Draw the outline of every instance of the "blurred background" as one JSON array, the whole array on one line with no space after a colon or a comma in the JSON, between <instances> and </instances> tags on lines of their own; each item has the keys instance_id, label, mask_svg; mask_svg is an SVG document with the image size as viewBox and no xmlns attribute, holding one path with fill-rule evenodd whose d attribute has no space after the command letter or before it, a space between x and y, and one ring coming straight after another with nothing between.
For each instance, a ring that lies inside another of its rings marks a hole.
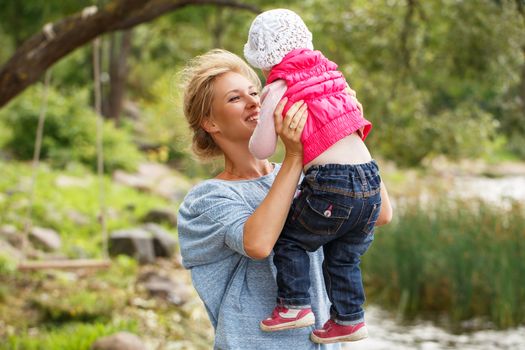
<instances>
[{"instance_id":1,"label":"blurred background","mask_svg":"<svg viewBox=\"0 0 525 350\"><path fill-rule=\"evenodd\" d=\"M0 349L111 349L106 342L131 342L145 349L212 349L212 328L177 253L176 211L186 192L196 183L217 173L218 163L199 164L188 149L192 140L182 113L178 73L188 60L217 46L241 55L251 21L262 10L287 7L301 15L313 34L314 47L337 63L364 106L365 116L375 125L366 143L379 164L394 205L393 223L377 230L374 244L362 261L371 338L346 347L352 349L525 349L525 0L291 0L285 1L67 0L29 1L0 0ZM36 260L48 262L56 268L23 268L21 263ZM283 154L282 147L271 160L279 162Z\"/></svg>"}]
</instances>

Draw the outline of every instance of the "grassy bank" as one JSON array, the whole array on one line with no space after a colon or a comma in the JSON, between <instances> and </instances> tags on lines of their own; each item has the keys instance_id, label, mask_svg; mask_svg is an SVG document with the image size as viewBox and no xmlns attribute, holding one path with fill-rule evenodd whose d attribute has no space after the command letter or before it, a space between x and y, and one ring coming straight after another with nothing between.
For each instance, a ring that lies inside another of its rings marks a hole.
<instances>
[{"instance_id":1,"label":"grassy bank","mask_svg":"<svg viewBox=\"0 0 525 350\"><path fill-rule=\"evenodd\" d=\"M523 285L525 278L525 213L523 205L516 203L507 211L479 202L452 202L439 201L429 205L413 202L397 209L396 217L392 224L378 230L374 244L362 261L369 301L398 311L408 319L422 316L447 320L456 330L463 320L476 319L489 322L492 326L503 328L525 323L525 289Z\"/></svg>"}]
</instances>

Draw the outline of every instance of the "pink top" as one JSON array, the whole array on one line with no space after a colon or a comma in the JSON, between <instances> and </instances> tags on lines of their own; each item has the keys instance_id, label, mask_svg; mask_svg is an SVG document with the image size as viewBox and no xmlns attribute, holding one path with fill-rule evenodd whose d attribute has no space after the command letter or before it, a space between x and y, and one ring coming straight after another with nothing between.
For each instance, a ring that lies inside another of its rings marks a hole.
<instances>
[{"instance_id":1,"label":"pink top","mask_svg":"<svg viewBox=\"0 0 525 350\"><path fill-rule=\"evenodd\" d=\"M288 101L283 112L284 116L293 103L303 99L308 106L308 118L301 137L303 145L303 164L307 164L314 159L339 140L357 131L362 128L362 140L366 138L372 126L370 122L364 118L356 103L346 90L347 84L341 72L337 71L337 65L324 57L320 52L307 49L296 49L286 55L280 63L272 68L262 93L262 104L259 122L250 140L250 150L254 156L260 159L266 159L274 153L277 140L273 120L273 113L277 104L283 97L287 97Z\"/></svg>"}]
</instances>

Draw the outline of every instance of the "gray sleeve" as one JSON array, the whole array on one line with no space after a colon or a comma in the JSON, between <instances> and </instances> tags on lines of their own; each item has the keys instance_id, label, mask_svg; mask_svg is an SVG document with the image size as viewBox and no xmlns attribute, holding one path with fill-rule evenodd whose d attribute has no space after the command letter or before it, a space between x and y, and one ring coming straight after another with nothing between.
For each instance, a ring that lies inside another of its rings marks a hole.
<instances>
[{"instance_id":1,"label":"gray sleeve","mask_svg":"<svg viewBox=\"0 0 525 350\"><path fill-rule=\"evenodd\" d=\"M243 239L244 224L253 212L243 199L235 196L235 192L220 184L212 182L201 184L187 195L179 210L178 217L178 225L179 239L183 263L186 268L212 263L221 260L230 255L237 253L247 256L244 250Z\"/></svg>"}]
</instances>

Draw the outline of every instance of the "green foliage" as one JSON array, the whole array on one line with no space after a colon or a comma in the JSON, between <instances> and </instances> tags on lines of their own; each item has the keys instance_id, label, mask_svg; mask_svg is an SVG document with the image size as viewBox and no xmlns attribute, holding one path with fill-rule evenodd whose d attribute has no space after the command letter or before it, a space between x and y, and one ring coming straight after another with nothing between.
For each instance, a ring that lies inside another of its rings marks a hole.
<instances>
[{"instance_id":1,"label":"green foliage","mask_svg":"<svg viewBox=\"0 0 525 350\"><path fill-rule=\"evenodd\" d=\"M68 256L75 258L100 256L101 252L102 237L100 233L100 226L97 219L100 212L99 182L97 177L87 172L82 168L73 168L64 173L51 169L42 163L36 178L35 199L32 217L34 225L55 229L61 236L63 243L63 250ZM113 183L106 176L102 185L108 212L107 221L107 228L109 232L113 230L120 229L140 224L140 219L152 208L166 207L170 204L165 200L133 189L125 186ZM0 202L0 222L22 228L27 213L29 182L32 170L29 164L12 162L6 163L0 162L2 173L0 180L0 193L10 193L4 200ZM61 177L65 177L73 181L73 185L63 186L56 185ZM85 218L80 224L70 213L76 213Z\"/></svg>"},{"instance_id":2,"label":"green foliage","mask_svg":"<svg viewBox=\"0 0 525 350\"><path fill-rule=\"evenodd\" d=\"M137 324L133 321L123 321L116 323L108 323L108 324L97 322L88 324L80 323L72 323L60 328L51 328L42 332L35 336L28 331L23 336L12 336L8 337L7 341L0 343L0 350L47 350L51 349L72 350L89 350L91 346L98 338L116 333L122 331L137 332Z\"/></svg>"},{"instance_id":3,"label":"green foliage","mask_svg":"<svg viewBox=\"0 0 525 350\"><path fill-rule=\"evenodd\" d=\"M0 276L3 275L8 275L13 274L16 269L16 264L14 260L6 255L5 254L4 252L0 252Z\"/></svg>"},{"instance_id":4,"label":"green foliage","mask_svg":"<svg viewBox=\"0 0 525 350\"><path fill-rule=\"evenodd\" d=\"M77 91L67 96L61 95L53 89L48 90L48 103L41 150L41 159L48 160L55 166L64 167L70 162L79 162L96 170L97 159L96 140L97 126L97 117L87 103L88 97L86 90ZM4 147L18 158L25 160L32 159L35 145L35 138L42 101L43 87L36 86L25 93L0 112L0 117L11 130L11 138ZM103 135L104 161L105 169L108 173L118 168L133 169L140 158L140 154L132 143L128 134L121 130L116 129L110 122L105 122Z\"/></svg>"},{"instance_id":5,"label":"green foliage","mask_svg":"<svg viewBox=\"0 0 525 350\"><path fill-rule=\"evenodd\" d=\"M103 290L97 291L92 291L72 288L66 285L58 289L54 290L50 293L41 293L32 300L33 305L44 315L43 321L52 322L69 322L73 321L88 322L108 320L113 312L118 308L118 301L122 296L114 292L110 294Z\"/></svg>"},{"instance_id":6,"label":"green foliage","mask_svg":"<svg viewBox=\"0 0 525 350\"><path fill-rule=\"evenodd\" d=\"M151 86L152 98L140 100L140 104L143 114L140 120L135 123L134 133L137 137L138 143L146 145L154 145L155 148L147 152L147 156L151 161L169 162L189 176L205 176L211 172L213 165L199 163L195 161L191 151L192 136L182 110L182 92L179 87L179 83L176 71L168 71L163 75Z\"/></svg>"},{"instance_id":7,"label":"green foliage","mask_svg":"<svg viewBox=\"0 0 525 350\"><path fill-rule=\"evenodd\" d=\"M362 1L350 2L322 2L316 1L305 3L302 14L313 33L315 46L338 63L363 104L366 116L374 123L375 127L369 138L372 150L402 165L418 165L424 158L439 154L455 157L478 157L492 151L495 132L509 136L509 147L518 152L520 140L525 138L525 129L516 126L523 118L523 110L520 106L518 89L520 82L520 73L524 63L521 47L525 46L524 20L511 1L494 2L488 1L415 1L412 8L406 1ZM476 148L476 137L480 144Z\"/></svg>"},{"instance_id":8,"label":"green foliage","mask_svg":"<svg viewBox=\"0 0 525 350\"><path fill-rule=\"evenodd\" d=\"M96 2L93 0L68 0L39 2L30 1L2 0L2 11L0 11L0 27L15 39L17 45L38 31L46 23L54 21L78 11Z\"/></svg>"},{"instance_id":9,"label":"green foliage","mask_svg":"<svg viewBox=\"0 0 525 350\"><path fill-rule=\"evenodd\" d=\"M373 246L363 259L363 269L369 300L398 310L404 316L410 318L425 315L436 318L444 314L456 326L460 321L483 317L502 329L525 323L525 306L520 302L525 296L522 277L525 272L525 230L525 216L522 204L514 203L510 210L499 209L482 202L462 202L449 203L437 201L433 204L412 203L397 209L396 220L391 224L379 229Z\"/></svg>"}]
</instances>

